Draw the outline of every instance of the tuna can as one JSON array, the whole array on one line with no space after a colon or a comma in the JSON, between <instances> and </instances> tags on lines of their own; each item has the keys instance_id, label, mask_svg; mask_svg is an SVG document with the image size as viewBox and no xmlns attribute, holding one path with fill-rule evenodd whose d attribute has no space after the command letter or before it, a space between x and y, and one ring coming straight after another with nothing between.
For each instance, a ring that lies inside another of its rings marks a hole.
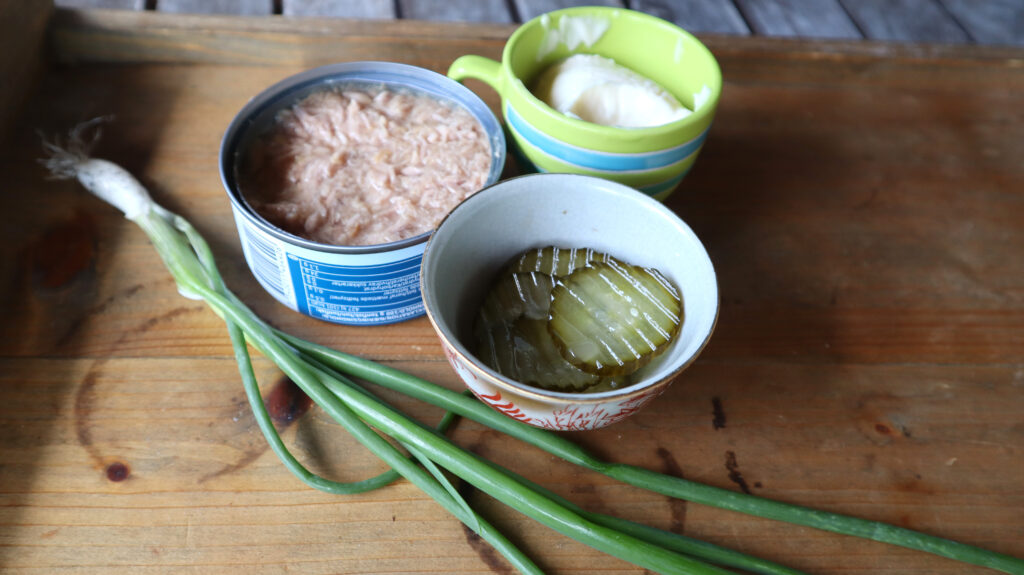
<instances>
[{"instance_id":1,"label":"tuna can","mask_svg":"<svg viewBox=\"0 0 1024 575\"><path fill-rule=\"evenodd\" d=\"M318 319L346 325L380 325L407 320L424 314L419 279L422 256L431 232L385 244L362 246L327 245L296 236L273 225L257 213L246 201L237 184L237 169L240 156L254 140L267 131L280 111L291 106L312 92L335 86L355 85L382 86L389 89L419 92L464 107L480 122L488 137L491 149L491 167L485 185L490 185L499 180L505 161L505 140L501 124L486 104L470 90L449 78L426 69L391 62L349 62L317 67L287 78L266 89L247 103L230 123L221 142L219 157L221 179L229 197L245 260L259 284L272 296L287 307Z\"/></svg>"}]
</instances>

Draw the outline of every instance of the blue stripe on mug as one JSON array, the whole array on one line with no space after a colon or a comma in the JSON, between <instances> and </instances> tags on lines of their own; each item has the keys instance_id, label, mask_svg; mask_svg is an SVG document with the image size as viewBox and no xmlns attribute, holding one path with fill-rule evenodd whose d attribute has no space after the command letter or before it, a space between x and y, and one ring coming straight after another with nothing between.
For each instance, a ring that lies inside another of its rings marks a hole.
<instances>
[{"instance_id":1,"label":"blue stripe on mug","mask_svg":"<svg viewBox=\"0 0 1024 575\"><path fill-rule=\"evenodd\" d=\"M666 180L652 184L637 187L633 186L637 190L657 199L661 195L672 190L681 183L682 180L690 170L691 166L686 168L683 172ZM523 160L518 160L527 162L534 172L545 173L549 171L534 165L524 158Z\"/></svg>"},{"instance_id":2,"label":"blue stripe on mug","mask_svg":"<svg viewBox=\"0 0 1024 575\"><path fill-rule=\"evenodd\" d=\"M697 151L707 135L708 129L692 140L674 148L639 154L625 154L602 152L589 150L559 141L539 131L529 124L506 103L505 115L508 125L524 139L546 154L561 161L585 168L608 171L637 171L663 168L682 161Z\"/></svg>"},{"instance_id":3,"label":"blue stripe on mug","mask_svg":"<svg viewBox=\"0 0 1024 575\"><path fill-rule=\"evenodd\" d=\"M689 170L687 167L682 173L667 180L653 184L639 187L637 189L646 194L652 196L656 196L670 190L674 189L682 180Z\"/></svg>"}]
</instances>

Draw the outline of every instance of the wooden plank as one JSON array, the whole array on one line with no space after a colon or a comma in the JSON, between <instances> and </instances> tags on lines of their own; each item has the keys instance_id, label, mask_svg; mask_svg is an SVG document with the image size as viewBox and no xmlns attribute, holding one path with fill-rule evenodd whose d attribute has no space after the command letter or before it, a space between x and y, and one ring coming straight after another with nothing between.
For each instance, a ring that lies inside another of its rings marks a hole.
<instances>
[{"instance_id":1,"label":"wooden plank","mask_svg":"<svg viewBox=\"0 0 1024 575\"><path fill-rule=\"evenodd\" d=\"M513 19L506 0L398 0L401 17L415 20L494 23L511 23Z\"/></svg>"},{"instance_id":2,"label":"wooden plank","mask_svg":"<svg viewBox=\"0 0 1024 575\"><path fill-rule=\"evenodd\" d=\"M273 0L156 0L156 10L169 13L220 14L226 14L248 16L263 16L273 14Z\"/></svg>"},{"instance_id":3,"label":"wooden plank","mask_svg":"<svg viewBox=\"0 0 1024 575\"><path fill-rule=\"evenodd\" d=\"M580 6L594 5L616 7L624 7L623 0L514 0L514 4L519 21L524 22L548 12L565 8Z\"/></svg>"},{"instance_id":4,"label":"wooden plank","mask_svg":"<svg viewBox=\"0 0 1024 575\"><path fill-rule=\"evenodd\" d=\"M292 66L306 66L348 60L383 58L445 71L454 59L486 45L485 55L500 57L502 47L514 28L508 26L479 23L447 23L385 19L374 22L376 34L391 35L392 41L384 44L369 42L364 20L324 18L293 19L289 18L254 18L241 20L222 16L168 15L152 12L101 11L57 12L53 39L57 58L64 62L192 62ZM455 38L451 37L452 28L460 32ZM296 28L304 29L304 33L296 37Z\"/></svg>"},{"instance_id":5,"label":"wooden plank","mask_svg":"<svg viewBox=\"0 0 1024 575\"><path fill-rule=\"evenodd\" d=\"M856 39L862 36L846 12L837 0L735 0L738 6L755 34L770 36L817 38Z\"/></svg>"},{"instance_id":6,"label":"wooden plank","mask_svg":"<svg viewBox=\"0 0 1024 575\"><path fill-rule=\"evenodd\" d=\"M839 0L868 39L888 41L957 44L970 42L967 34L937 0Z\"/></svg>"},{"instance_id":7,"label":"wooden plank","mask_svg":"<svg viewBox=\"0 0 1024 575\"><path fill-rule=\"evenodd\" d=\"M989 0L985 2L979 2L968 0L941 0L950 12L967 31L973 40L981 44L1024 45L1024 4L1018 0Z\"/></svg>"},{"instance_id":8,"label":"wooden plank","mask_svg":"<svg viewBox=\"0 0 1024 575\"><path fill-rule=\"evenodd\" d=\"M735 182L733 157L745 157L748 168L778 180L770 189L791 201L779 203L764 199L764 215L724 235L738 242L720 244L718 258L738 264L752 246L762 246L764 259L813 240L780 223L829 209L828 218L868 227L874 219L885 220L890 204L876 201L860 212L854 208L883 176L914 184L892 201L923 218L917 225L941 219L939 196L973 217L977 227L1020 244L1024 231L1012 223L1013 207L988 212L985 205L1024 180L1019 164L993 164L992 158L1020 157L1024 128L1004 112L1024 86L1013 52L981 47L880 46L869 43L793 43L760 39L708 39L731 85L714 129L719 145L709 145L675 202L686 202L684 213L707 234L716 234L716 207L744 212L752 191L740 183L723 191L723 182ZM197 60L226 64L270 63L251 69L228 67L197 79L195 65L168 67L155 76L124 76L108 70L97 72L111 91L90 94L90 100L106 104L94 113L114 112L141 132L156 131L160 116L143 114L116 95L134 92L160 109L181 106L207 110L210 101L225 102L217 117L176 127L177 138L162 140L170 162L132 164L177 188L195 188L193 215L231 261L241 262L234 230L217 223L226 205L215 174L200 178L232 113L261 88L294 71L340 58L391 58L443 71L456 56L471 52L497 58L510 27L457 26L408 21L375 23L392 45L374 48L363 23L326 20L301 39L285 32L300 23L266 18L230 26L222 19L216 34L196 32L197 20L131 13L97 18L88 32L72 33L65 18L55 30L58 57L84 63L104 60L131 63ZM745 331L740 324L722 321L708 355L789 357L796 349L822 360L838 355L866 362L964 360L982 352L992 361L1012 361L1023 343L1019 310L994 313L972 307L971 289L942 295L930 305L904 309L905 322L897 330L890 321L892 293L911 303L919 283L905 279L906 262L884 260L885 245L901 246L908 254L917 243L894 227L864 246L864 237L836 227L812 243L835 246L835 252L807 263L800 291L806 299L794 300L793 286L783 283L766 292L758 267L722 267L724 291L736 300L722 311L760 329ZM25 313L44 313L48 321L31 322L39 333L5 341L21 354L50 353L59 348L78 355L141 354L162 340L168 352L185 356L206 349L228 353L220 325L186 305L164 324L122 341L120 335L146 323L146 311L174 296L157 260L136 261L137 275L163 279L163 283L125 292L105 291L95 303L50 309L50 300L11 312L25 322ZM343 349L393 358L432 357L438 347L424 320L400 324L370 340L361 329L311 324L280 307L252 281L240 263L235 285L261 313L273 315L278 325L327 340ZM920 277L942 277L950 272L948 255L953 246L942 235L924 243L912 262ZM1013 259L988 261L985 235L956 248L985 263L983 275L994 286L1014 283ZM881 258L876 275L855 275L837 284L829 261L846 250ZM888 100L890 113L917 119L913 124L882 119L869 130L860 118L878 116L876 96ZM98 231L119 229L119 216L95 206L88 210ZM809 143L827 141L836 128L846 136L838 145L844 153L822 158L823 147ZM131 132L109 143L119 156L141 147ZM833 205L814 199L826 181L840 190ZM8 301L31 301L44 295L25 283ZM841 288L855 290L847 308L830 304ZM685 193L691 189L719 190L721 198L713 202ZM14 244L25 251L33 224L26 220ZM74 197L72 185L63 191L61 206L92 205ZM785 122L776 106L781 103L807 121ZM79 118L49 116L42 125L54 129ZM959 157L954 174L940 176L935 166L953 167L944 155ZM786 326L767 342L756 336L772 326ZM145 238L132 232L123 238L145 251ZM73 211L51 225L58 229L74 222ZM925 135L944 144L918 151ZM964 270L953 283L970 287L970 271ZM451 30L479 36L457 44ZM969 197L956 193L958 184L979 190ZM970 146L983 129L986 147ZM91 86L86 77L71 76L66 81ZM494 91L479 91L497 109ZM873 281L886 282L886 289L868 290ZM793 145L774 148L782 135ZM114 258L102 248L93 257ZM784 91L769 90L775 84L791 86ZM808 336L819 343L805 350ZM965 96L964 84L977 87ZM752 141L741 136L758 132Z\"/></svg>"},{"instance_id":9,"label":"wooden plank","mask_svg":"<svg viewBox=\"0 0 1024 575\"><path fill-rule=\"evenodd\" d=\"M46 33L53 10L53 3L48 0L39 2L10 2L0 3L0 151L5 150L14 125L21 116L23 104L36 88L39 80L44 71L44 52Z\"/></svg>"},{"instance_id":10,"label":"wooden plank","mask_svg":"<svg viewBox=\"0 0 1024 575\"><path fill-rule=\"evenodd\" d=\"M654 15L674 23L691 32L742 35L750 35L750 29L732 2L708 2L701 0L633 0L629 5L634 9Z\"/></svg>"},{"instance_id":11,"label":"wooden plank","mask_svg":"<svg viewBox=\"0 0 1024 575\"><path fill-rule=\"evenodd\" d=\"M360 19L392 19L396 17L395 9L393 0L282 0L282 13L287 16L316 17L330 17Z\"/></svg>"},{"instance_id":12,"label":"wooden plank","mask_svg":"<svg viewBox=\"0 0 1024 575\"><path fill-rule=\"evenodd\" d=\"M303 573L506 573L505 564L477 545L452 518L405 481L360 496L333 496L310 489L291 476L268 450L247 407L231 358L146 358L0 360L0 458L0 533L5 536L4 565L27 572L102 571L111 574L210 572L257 575L281 573L301 563ZM882 520L1012 553L1021 553L1021 462L1019 369L1013 366L853 366L783 363L731 364L700 362L640 416L607 429L567 436L607 459L635 464L721 487ZM939 575L981 575L987 571L878 544L837 537L655 496L592 474L466 420L451 434L455 441L585 507L737 548L811 573L873 575L915 572ZM476 493L469 500L552 573L641 573L638 569L527 522ZM373 476L382 466L315 408L281 427L282 438L315 471L344 480ZM391 363L455 389L458 385L446 364ZM398 408L429 424L438 420L439 410L388 395ZM279 387L280 375L267 361L258 358L255 368L267 394Z\"/></svg>"},{"instance_id":13,"label":"wooden plank","mask_svg":"<svg viewBox=\"0 0 1024 575\"><path fill-rule=\"evenodd\" d=\"M362 22L343 19L314 19L262 18L242 20L218 16L167 15L151 12L130 12L114 10L57 11L53 32L54 56L64 63L113 63L199 62L229 64L298 65L336 61L339 52L364 54L368 36ZM799 71L787 62L796 59L804 66L821 65L821 74L833 69L828 82L860 82L856 68L878 69L880 64L900 66L901 74L886 74L886 81L907 86L920 84L952 86L956 84L936 66L907 64L915 60L938 61L958 67L958 74L970 74L976 65L983 65L969 81L986 85L999 77L989 73L988 64L1001 65L1020 56L1018 49L995 46L884 43L856 41L791 42L757 36L743 39L708 37L702 39L716 53L737 55L751 51L762 55L757 65L770 67L770 73L795 79ZM445 68L456 57L470 52L474 45L486 44L486 53L499 58L505 41L515 30L515 26L479 23L448 23L424 21L386 20L374 22L374 32L392 37L391 42L375 47L383 51L399 45L393 56L419 62L432 60ZM731 65L744 67L743 74L757 74L757 68L742 66L742 59L736 58ZM415 50L416 42L429 42L429 50ZM202 30L216 30L214 35Z\"/></svg>"},{"instance_id":14,"label":"wooden plank","mask_svg":"<svg viewBox=\"0 0 1024 575\"><path fill-rule=\"evenodd\" d=\"M54 0L54 4L58 7L67 8L113 9L132 10L144 10L146 6L146 0Z\"/></svg>"}]
</instances>

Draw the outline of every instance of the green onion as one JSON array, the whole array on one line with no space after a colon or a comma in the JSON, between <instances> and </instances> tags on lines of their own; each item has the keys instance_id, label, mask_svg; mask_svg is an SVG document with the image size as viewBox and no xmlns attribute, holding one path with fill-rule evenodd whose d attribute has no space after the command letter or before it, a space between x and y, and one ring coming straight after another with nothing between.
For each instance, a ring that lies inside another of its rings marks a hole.
<instances>
[{"instance_id":1,"label":"green onion","mask_svg":"<svg viewBox=\"0 0 1024 575\"><path fill-rule=\"evenodd\" d=\"M154 203L144 189L131 175L111 162L89 158L83 133L96 124L91 122L74 129L66 144L43 142L49 157L42 161L56 178L76 178L91 192L120 209L147 234L184 296L203 300L226 323L244 388L259 426L274 452L294 475L312 487L341 495L379 488L403 476L433 498L437 503L492 545L521 573L541 573L540 569L520 550L471 508L444 472L453 474L506 505L555 530L606 553L660 573L701 574L732 573L718 566L733 567L768 575L794 575L797 571L705 542L585 510L546 489L455 445L443 435L456 413L538 447L565 460L635 486L672 497L758 516L894 544L1018 575L1024 573L1024 560L887 524L820 511L714 487L632 466L601 461L565 438L510 419L471 398L394 369L300 339L271 328L225 287L207 243L187 221ZM392 469L377 477L351 483L341 483L312 474L290 453L275 430L261 398L246 343L270 359L320 407ZM356 382L353 378L391 389L447 410L438 429L431 428L397 411Z\"/></svg>"},{"instance_id":2,"label":"green onion","mask_svg":"<svg viewBox=\"0 0 1024 575\"><path fill-rule=\"evenodd\" d=\"M1010 556L888 524L821 511L715 487L629 465L603 462L563 437L528 425L499 414L486 405L401 371L278 332L280 336L307 354L341 371L443 408L513 436L570 462L638 487L676 498L757 516L897 545L1015 574L1024 573L1024 561Z\"/></svg>"}]
</instances>

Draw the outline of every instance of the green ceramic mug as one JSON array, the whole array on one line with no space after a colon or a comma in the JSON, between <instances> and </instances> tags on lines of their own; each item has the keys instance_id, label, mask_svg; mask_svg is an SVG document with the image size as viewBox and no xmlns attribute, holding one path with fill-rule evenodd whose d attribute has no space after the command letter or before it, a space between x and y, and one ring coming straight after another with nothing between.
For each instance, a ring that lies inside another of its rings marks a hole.
<instances>
[{"instance_id":1,"label":"green ceramic mug","mask_svg":"<svg viewBox=\"0 0 1024 575\"><path fill-rule=\"evenodd\" d=\"M627 9L606 7L579 7L555 11L534 18L517 29L505 45L501 62L474 55L462 56L452 64L447 75L456 80L471 78L485 82L501 95L502 114L520 160L529 163L523 168L546 172L575 173L601 177L626 184L663 201L672 192L695 162L712 122L721 91L722 80L719 65L710 51L691 34L657 17ZM670 123L646 128L622 128L599 125L567 116L550 107L531 93L530 84L546 67L576 53L599 54L659 83L694 113Z\"/></svg>"}]
</instances>

